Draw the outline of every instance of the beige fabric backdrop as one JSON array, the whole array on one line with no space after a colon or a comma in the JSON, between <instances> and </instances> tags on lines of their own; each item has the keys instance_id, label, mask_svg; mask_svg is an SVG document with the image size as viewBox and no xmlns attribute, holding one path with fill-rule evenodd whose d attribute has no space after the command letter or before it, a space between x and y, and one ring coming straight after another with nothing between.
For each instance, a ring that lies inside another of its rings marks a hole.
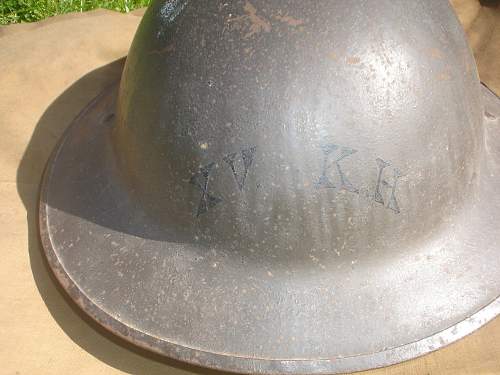
<instances>
[{"instance_id":1,"label":"beige fabric backdrop","mask_svg":"<svg viewBox=\"0 0 500 375\"><path fill-rule=\"evenodd\" d=\"M142 352L104 332L70 304L53 281L43 259L37 235L36 213L37 195L41 173L50 152L62 132L82 107L112 81L119 79L122 63L119 59L126 54L142 12L126 15L105 11L60 16L35 24L14 25L0 28L0 247L2 254L0 261L0 374L12 375L16 374L150 374L215 373L210 371L189 367ZM468 374L475 375L500 374L500 319L497 319L469 337L437 352L409 362L368 373L373 374ZM454 4L471 40L483 80L500 94L500 16L498 10L483 7L475 0L453 0Z\"/></svg>"}]
</instances>

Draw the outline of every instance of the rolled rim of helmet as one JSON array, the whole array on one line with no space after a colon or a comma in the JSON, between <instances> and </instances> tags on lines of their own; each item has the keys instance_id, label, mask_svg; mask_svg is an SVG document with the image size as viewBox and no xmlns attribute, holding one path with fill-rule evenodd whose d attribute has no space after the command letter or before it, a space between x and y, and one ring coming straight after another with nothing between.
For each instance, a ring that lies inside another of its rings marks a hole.
<instances>
[{"instance_id":1,"label":"rolled rim of helmet","mask_svg":"<svg viewBox=\"0 0 500 375\"><path fill-rule=\"evenodd\" d=\"M48 163L42 183L39 215L41 240L51 269L66 292L86 313L111 332L143 348L191 364L240 373L341 373L385 366L423 355L462 338L500 314L500 196L500 99L479 81L475 63L461 28L447 0L412 2L262 0L197 2L186 0L157 1L148 8L132 44L121 80L93 100L69 126Z\"/></svg>"}]
</instances>

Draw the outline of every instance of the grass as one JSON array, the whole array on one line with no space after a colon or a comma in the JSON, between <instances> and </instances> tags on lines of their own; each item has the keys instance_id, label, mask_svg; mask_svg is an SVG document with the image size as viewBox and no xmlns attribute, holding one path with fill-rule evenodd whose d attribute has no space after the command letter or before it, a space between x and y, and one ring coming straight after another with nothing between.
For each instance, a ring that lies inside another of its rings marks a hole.
<instances>
[{"instance_id":1,"label":"grass","mask_svg":"<svg viewBox=\"0 0 500 375\"><path fill-rule=\"evenodd\" d=\"M98 8L102 8L125 12L149 5L152 0L0 0L0 25L23 22L35 22L54 15L72 12L82 12Z\"/></svg>"}]
</instances>

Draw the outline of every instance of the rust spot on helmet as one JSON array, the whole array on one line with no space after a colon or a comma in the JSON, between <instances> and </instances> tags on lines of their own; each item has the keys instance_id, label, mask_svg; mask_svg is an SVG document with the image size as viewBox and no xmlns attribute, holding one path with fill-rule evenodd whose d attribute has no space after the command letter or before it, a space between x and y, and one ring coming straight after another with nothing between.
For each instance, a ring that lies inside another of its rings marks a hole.
<instances>
[{"instance_id":1,"label":"rust spot on helmet","mask_svg":"<svg viewBox=\"0 0 500 375\"><path fill-rule=\"evenodd\" d=\"M250 22L249 30L243 37L245 40L263 31L266 32L270 32L272 29L271 23L263 17L257 15L257 10L251 3L247 1L244 7L245 15L239 16L231 19L228 21L232 23L243 22Z\"/></svg>"},{"instance_id":2,"label":"rust spot on helmet","mask_svg":"<svg viewBox=\"0 0 500 375\"><path fill-rule=\"evenodd\" d=\"M278 15L274 17L274 18L279 21L285 23L290 26L295 27L300 26L304 24L304 22L303 20L294 18L290 16L286 16Z\"/></svg>"},{"instance_id":3,"label":"rust spot on helmet","mask_svg":"<svg viewBox=\"0 0 500 375\"><path fill-rule=\"evenodd\" d=\"M361 58L357 56L348 56L346 59L346 63L350 65L356 65L360 63L361 62Z\"/></svg>"}]
</instances>

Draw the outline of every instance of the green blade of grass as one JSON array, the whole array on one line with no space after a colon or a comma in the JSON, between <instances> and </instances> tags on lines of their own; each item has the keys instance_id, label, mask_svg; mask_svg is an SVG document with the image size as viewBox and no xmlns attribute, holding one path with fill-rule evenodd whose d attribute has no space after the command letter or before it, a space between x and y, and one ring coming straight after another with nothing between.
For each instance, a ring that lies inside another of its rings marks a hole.
<instances>
[{"instance_id":1,"label":"green blade of grass","mask_svg":"<svg viewBox=\"0 0 500 375\"><path fill-rule=\"evenodd\" d=\"M41 20L45 18L64 13L88 11L93 9L100 8L126 12L142 7L148 6L151 0L0 0L0 25L23 22L32 22Z\"/></svg>"}]
</instances>

